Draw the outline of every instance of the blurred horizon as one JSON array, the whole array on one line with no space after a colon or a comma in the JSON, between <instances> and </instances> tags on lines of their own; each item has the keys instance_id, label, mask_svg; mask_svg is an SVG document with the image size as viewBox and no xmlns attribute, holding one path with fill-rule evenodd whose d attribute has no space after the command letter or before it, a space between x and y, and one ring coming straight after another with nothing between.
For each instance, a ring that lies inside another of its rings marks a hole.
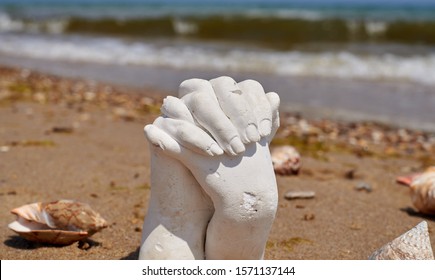
<instances>
[{"instance_id":1,"label":"blurred horizon","mask_svg":"<svg viewBox=\"0 0 435 280\"><path fill-rule=\"evenodd\" d=\"M435 4L435 0L384 0L381 2L378 0L1 0L0 3L63 3L67 2L72 3L146 3L159 3L157 4L166 3L206 3L208 4L213 3L217 4L222 3L233 3L237 2L242 3L271 4L342 4L376 4L380 5L389 4L396 5L409 4L413 5L430 4Z\"/></svg>"}]
</instances>

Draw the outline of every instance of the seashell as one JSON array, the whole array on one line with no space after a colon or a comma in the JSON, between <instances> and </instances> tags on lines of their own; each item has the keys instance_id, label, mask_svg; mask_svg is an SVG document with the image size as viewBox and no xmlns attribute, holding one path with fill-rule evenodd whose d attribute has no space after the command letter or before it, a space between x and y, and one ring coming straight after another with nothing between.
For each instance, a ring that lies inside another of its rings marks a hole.
<instances>
[{"instance_id":1,"label":"seashell","mask_svg":"<svg viewBox=\"0 0 435 280\"><path fill-rule=\"evenodd\" d=\"M407 232L392 241L388 243L378 250L373 253L368 259L375 260L434 260L434 257L430 241L427 223L425 220Z\"/></svg>"},{"instance_id":2,"label":"seashell","mask_svg":"<svg viewBox=\"0 0 435 280\"><path fill-rule=\"evenodd\" d=\"M301 167L301 156L295 148L291 146L286 145L272 148L271 155L273 166L276 174L283 175L297 175Z\"/></svg>"},{"instance_id":3,"label":"seashell","mask_svg":"<svg viewBox=\"0 0 435 280\"><path fill-rule=\"evenodd\" d=\"M17 220L9 224L9 228L27 240L60 245L68 245L87 238L104 228L108 226L107 222L87 204L69 200L61 200L47 203L40 202L26 205L11 210L11 212L17 216Z\"/></svg>"},{"instance_id":4,"label":"seashell","mask_svg":"<svg viewBox=\"0 0 435 280\"><path fill-rule=\"evenodd\" d=\"M409 186L411 191L411 199L413 204L421 213L430 214L435 214L435 166L427 168L423 173L410 175L411 176L404 176L398 177L396 181L399 183L404 184Z\"/></svg>"}]
</instances>

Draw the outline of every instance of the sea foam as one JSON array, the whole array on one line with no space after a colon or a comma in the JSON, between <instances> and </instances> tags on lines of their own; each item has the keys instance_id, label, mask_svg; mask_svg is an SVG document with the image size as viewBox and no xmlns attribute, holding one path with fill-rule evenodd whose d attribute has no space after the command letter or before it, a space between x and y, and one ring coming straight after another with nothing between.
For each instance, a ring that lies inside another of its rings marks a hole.
<instances>
[{"instance_id":1,"label":"sea foam","mask_svg":"<svg viewBox=\"0 0 435 280\"><path fill-rule=\"evenodd\" d=\"M390 80L402 80L425 84L435 85L435 54L430 52L416 55L400 55L387 53L375 54L360 54L347 51L322 51L318 52L298 51L284 51L260 49L244 49L239 47L215 48L209 45L193 44L167 44L139 41L130 41L117 38L110 38L79 36L46 36L27 34L0 34L0 54L23 57L71 62L81 62L128 65L161 66L182 69L205 69L231 71L269 73L286 76L312 76L331 77L347 79Z\"/></svg>"}]
</instances>

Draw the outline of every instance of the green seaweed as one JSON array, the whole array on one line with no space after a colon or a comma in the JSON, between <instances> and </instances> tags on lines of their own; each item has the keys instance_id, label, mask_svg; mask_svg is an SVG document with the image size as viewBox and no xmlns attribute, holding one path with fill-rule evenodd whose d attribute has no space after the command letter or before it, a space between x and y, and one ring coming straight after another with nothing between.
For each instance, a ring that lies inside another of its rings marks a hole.
<instances>
[{"instance_id":1,"label":"green seaweed","mask_svg":"<svg viewBox=\"0 0 435 280\"><path fill-rule=\"evenodd\" d=\"M12 146L29 147L52 147L56 146L56 143L51 140L25 140L21 141L17 141L11 142L8 144Z\"/></svg>"},{"instance_id":2,"label":"green seaweed","mask_svg":"<svg viewBox=\"0 0 435 280\"><path fill-rule=\"evenodd\" d=\"M293 251L293 250L296 245L303 244L313 244L314 242L308 239L303 238L299 237L295 237L284 240L276 241L268 241L265 248L270 249L279 248L283 248L287 251Z\"/></svg>"},{"instance_id":3,"label":"green seaweed","mask_svg":"<svg viewBox=\"0 0 435 280\"><path fill-rule=\"evenodd\" d=\"M306 156L310 156L319 159L324 160L328 160L325 154L332 151L332 145L325 142L318 141L314 139L309 137L304 137L290 136L286 138L276 138L272 140L271 146L275 146L288 145L292 146L298 150L302 155Z\"/></svg>"},{"instance_id":4,"label":"green seaweed","mask_svg":"<svg viewBox=\"0 0 435 280\"><path fill-rule=\"evenodd\" d=\"M151 188L149 184L147 183L146 183L136 186L136 189L145 190L149 190Z\"/></svg>"},{"instance_id":5,"label":"green seaweed","mask_svg":"<svg viewBox=\"0 0 435 280\"><path fill-rule=\"evenodd\" d=\"M10 84L8 87L8 90L14 93L22 94L26 94L27 95L32 92L32 88L26 83L17 82L17 83Z\"/></svg>"}]
</instances>

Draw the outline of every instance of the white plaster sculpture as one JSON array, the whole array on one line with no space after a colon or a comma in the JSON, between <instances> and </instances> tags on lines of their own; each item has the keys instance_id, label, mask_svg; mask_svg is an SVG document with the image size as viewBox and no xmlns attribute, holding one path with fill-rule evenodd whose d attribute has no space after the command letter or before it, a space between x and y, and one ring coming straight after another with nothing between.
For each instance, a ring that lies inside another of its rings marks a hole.
<instances>
[{"instance_id":1,"label":"white plaster sculpture","mask_svg":"<svg viewBox=\"0 0 435 280\"><path fill-rule=\"evenodd\" d=\"M258 82L251 80L236 83L231 77L220 77L210 81L195 79L184 81L179 88L179 98L167 96L161 108L162 114L152 125L145 126L145 135L151 144L151 195L147 214L144 223L139 259L262 259L267 239L277 208L277 187L268 145L279 125L279 96L272 92L266 94Z\"/></svg>"}]
</instances>

